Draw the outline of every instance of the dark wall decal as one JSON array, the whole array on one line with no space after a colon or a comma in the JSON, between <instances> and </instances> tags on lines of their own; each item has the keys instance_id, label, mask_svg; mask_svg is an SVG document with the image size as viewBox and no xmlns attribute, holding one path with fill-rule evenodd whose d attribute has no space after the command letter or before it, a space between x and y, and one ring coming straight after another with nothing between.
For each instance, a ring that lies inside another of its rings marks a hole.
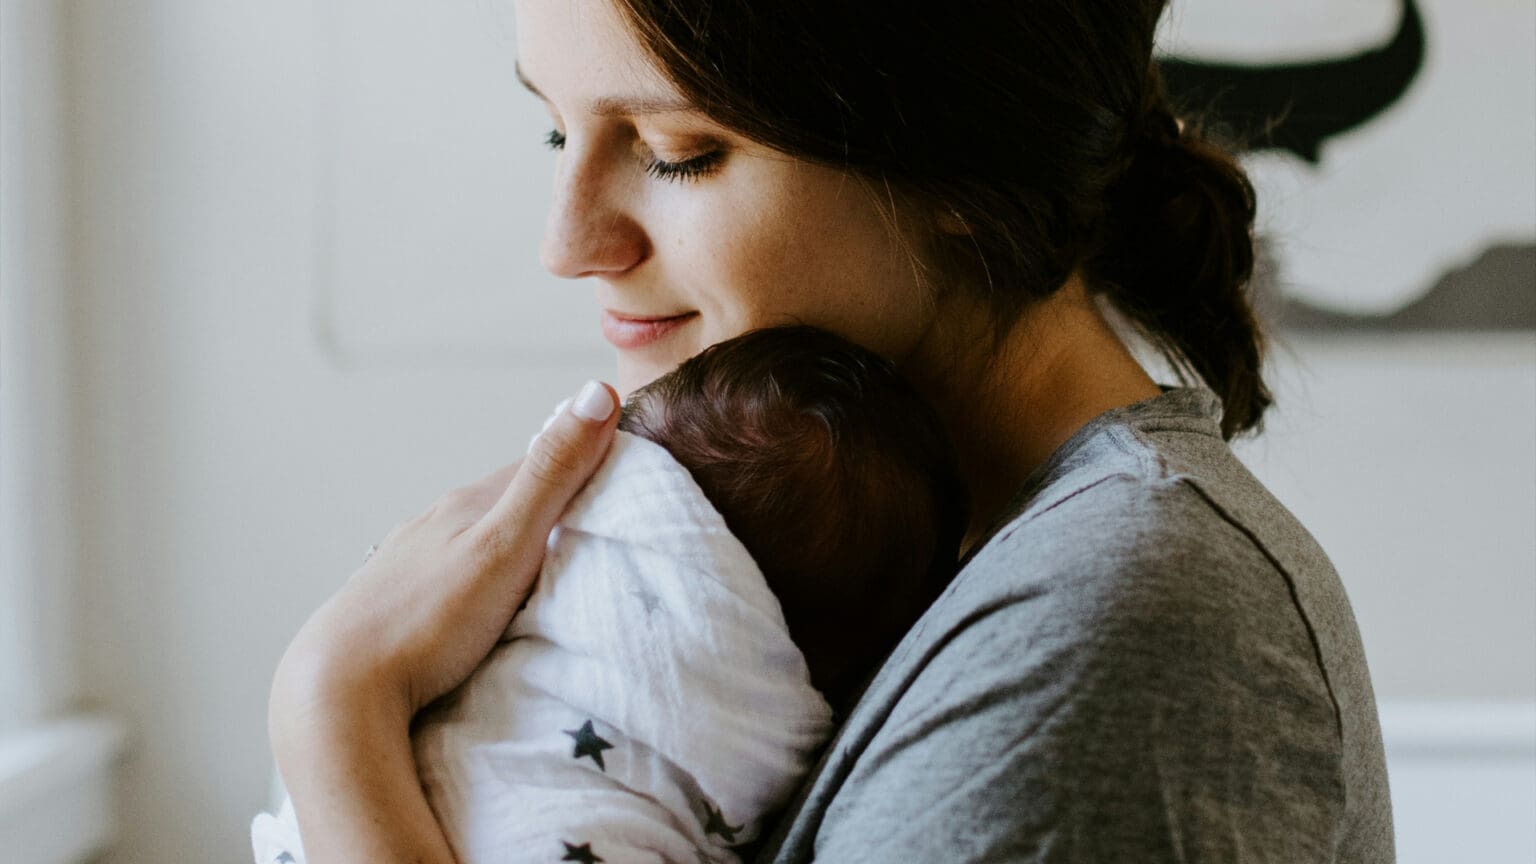
<instances>
[{"instance_id":1,"label":"dark wall decal","mask_svg":"<svg viewBox=\"0 0 1536 864\"><path fill-rule=\"evenodd\" d=\"M1265 0L1211 0L1204 7L1192 1L1163 34L1162 66L1176 109L1237 140L1259 196L1257 230L1261 243L1253 290L1265 318L1286 328L1325 331L1536 331L1536 130L1536 69L1530 62L1530 34L1536 25L1536 7L1513 0L1363 0L1345 5L1320 1L1288 11Z\"/></svg>"},{"instance_id":2,"label":"dark wall decal","mask_svg":"<svg viewBox=\"0 0 1536 864\"><path fill-rule=\"evenodd\" d=\"M1260 270L1256 275L1255 289L1260 295L1260 307L1269 321L1287 328L1312 330L1479 331L1536 330L1536 244L1494 244L1467 266L1445 273L1427 293L1393 313L1377 316L1329 310L1285 295L1276 282L1277 272Z\"/></svg>"},{"instance_id":3,"label":"dark wall decal","mask_svg":"<svg viewBox=\"0 0 1536 864\"><path fill-rule=\"evenodd\" d=\"M1425 53L1425 35L1422 17L1415 0L1404 0L1399 28L1386 45L1353 56L1329 60L1275 65L1221 64L1169 58L1160 63L1175 105L1208 116L1235 131L1253 149L1284 149L1315 165L1320 161L1320 148L1327 139L1371 121L1403 96L1421 70Z\"/></svg>"}]
</instances>

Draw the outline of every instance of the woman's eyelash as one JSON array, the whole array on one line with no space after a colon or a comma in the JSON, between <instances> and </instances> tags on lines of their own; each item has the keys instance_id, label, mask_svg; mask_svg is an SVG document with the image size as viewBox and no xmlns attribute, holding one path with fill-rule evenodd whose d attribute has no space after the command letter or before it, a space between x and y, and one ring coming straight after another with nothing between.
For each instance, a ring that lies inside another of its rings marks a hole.
<instances>
[{"instance_id":1,"label":"woman's eyelash","mask_svg":"<svg viewBox=\"0 0 1536 864\"><path fill-rule=\"evenodd\" d=\"M725 155L720 151L715 151L681 162L669 162L655 159L647 166L647 173L659 179L672 180L685 180L696 179L713 173L719 166Z\"/></svg>"},{"instance_id":2,"label":"woman's eyelash","mask_svg":"<svg viewBox=\"0 0 1536 864\"><path fill-rule=\"evenodd\" d=\"M668 180L685 180L696 179L711 174L718 168L724 157L723 151L714 151L691 159L679 162L669 162L661 160L652 160L646 168L648 174L659 179ZM545 145L554 150L564 149L567 137L557 130L551 130L545 138Z\"/></svg>"}]
</instances>

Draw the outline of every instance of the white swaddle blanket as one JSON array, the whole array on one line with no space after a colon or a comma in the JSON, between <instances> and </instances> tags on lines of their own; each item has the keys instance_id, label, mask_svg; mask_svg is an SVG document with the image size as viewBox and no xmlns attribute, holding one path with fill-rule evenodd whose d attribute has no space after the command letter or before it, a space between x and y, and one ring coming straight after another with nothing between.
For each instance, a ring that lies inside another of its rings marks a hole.
<instances>
[{"instance_id":1,"label":"white swaddle blanket","mask_svg":"<svg viewBox=\"0 0 1536 864\"><path fill-rule=\"evenodd\" d=\"M603 466L570 506L551 536L539 584L495 650L465 684L423 713L413 733L417 767L429 800L462 864L498 861L729 862L738 858L729 847L758 837L762 819L790 796L833 727L830 707L811 684L804 657L789 637L780 607L755 563L683 467L658 445L620 431ZM303 862L290 807L275 818L263 813L252 826L257 863Z\"/></svg>"}]
</instances>

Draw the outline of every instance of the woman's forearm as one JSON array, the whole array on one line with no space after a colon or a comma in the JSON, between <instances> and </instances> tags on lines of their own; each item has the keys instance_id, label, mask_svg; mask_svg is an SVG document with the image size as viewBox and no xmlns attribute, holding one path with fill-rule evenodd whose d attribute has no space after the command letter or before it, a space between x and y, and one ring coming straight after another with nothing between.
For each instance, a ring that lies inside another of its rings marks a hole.
<instances>
[{"instance_id":1,"label":"woman's forearm","mask_svg":"<svg viewBox=\"0 0 1536 864\"><path fill-rule=\"evenodd\" d=\"M298 818L306 858L309 864L341 864L345 862L378 862L388 864L454 864L455 859L420 785L409 737L410 709L379 698L353 696L339 699L334 692L311 700L296 695L280 676L273 689L290 688L272 703L290 709L282 717L275 714L269 721L274 752Z\"/></svg>"}]
</instances>

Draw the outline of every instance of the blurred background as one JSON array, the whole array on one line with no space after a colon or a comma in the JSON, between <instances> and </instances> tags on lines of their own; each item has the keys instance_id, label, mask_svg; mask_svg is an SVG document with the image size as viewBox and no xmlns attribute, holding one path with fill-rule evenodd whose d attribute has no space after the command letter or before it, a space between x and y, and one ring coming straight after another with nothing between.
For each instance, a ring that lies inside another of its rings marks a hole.
<instances>
[{"instance_id":1,"label":"blurred background","mask_svg":"<svg viewBox=\"0 0 1536 864\"><path fill-rule=\"evenodd\" d=\"M270 675L288 639L385 531L447 490L513 460L552 404L612 366L586 286L545 276L536 257L552 164L543 109L514 82L511 5L503 0L272 0L262 3L172 0L0 0L0 850L20 862L249 862L248 822L271 794L264 711ZM1272 371L1280 404L1262 438L1240 444L1239 454L1320 539L1352 596L1381 704L1403 862L1536 861L1536 7L1527 0L1176 0L1165 31L1169 78L1188 101L1252 140L1247 160L1260 190L1264 261L1258 287L1276 332Z\"/></svg>"}]
</instances>

